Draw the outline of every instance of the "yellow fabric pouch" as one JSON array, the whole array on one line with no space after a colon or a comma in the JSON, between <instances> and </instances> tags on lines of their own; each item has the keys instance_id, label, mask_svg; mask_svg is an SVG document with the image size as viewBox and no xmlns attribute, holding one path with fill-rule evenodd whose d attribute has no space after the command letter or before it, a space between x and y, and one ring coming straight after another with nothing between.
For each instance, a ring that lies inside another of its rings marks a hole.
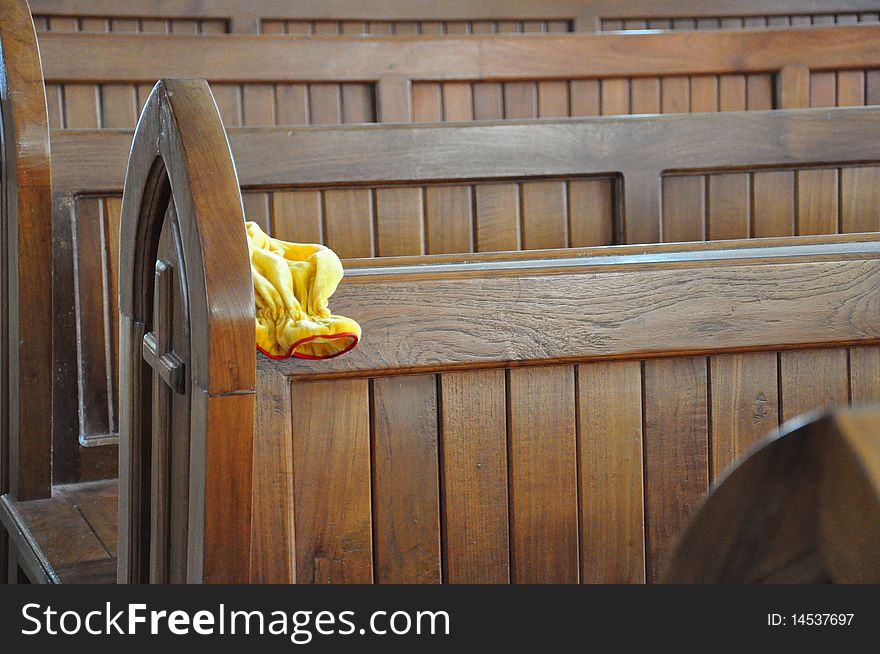
<instances>
[{"instance_id":1,"label":"yellow fabric pouch","mask_svg":"<svg viewBox=\"0 0 880 654\"><path fill-rule=\"evenodd\" d=\"M294 357L309 359L325 359L343 354L356 347L361 335L361 329L357 322L341 316L332 315L328 307L328 299L335 291L343 275L342 263L334 252L323 245L291 243L269 237L255 222L247 222L246 226L256 302L256 340L258 349L271 358L280 359Z\"/></svg>"}]
</instances>

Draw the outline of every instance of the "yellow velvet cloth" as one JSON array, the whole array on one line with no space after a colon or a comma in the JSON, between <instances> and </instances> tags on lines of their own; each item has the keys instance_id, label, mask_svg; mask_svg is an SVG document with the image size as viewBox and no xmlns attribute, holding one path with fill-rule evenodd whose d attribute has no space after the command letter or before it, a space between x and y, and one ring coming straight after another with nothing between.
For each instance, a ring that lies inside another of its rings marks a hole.
<instances>
[{"instance_id":1,"label":"yellow velvet cloth","mask_svg":"<svg viewBox=\"0 0 880 654\"><path fill-rule=\"evenodd\" d=\"M360 339L361 329L356 321L340 316L332 315L328 307L328 299L335 291L343 275L342 263L334 252L323 245L291 243L269 237L255 222L247 222L246 226L256 302L256 340L258 349L268 356L275 358L297 357L311 359L322 359L337 356L354 348Z\"/></svg>"}]
</instances>

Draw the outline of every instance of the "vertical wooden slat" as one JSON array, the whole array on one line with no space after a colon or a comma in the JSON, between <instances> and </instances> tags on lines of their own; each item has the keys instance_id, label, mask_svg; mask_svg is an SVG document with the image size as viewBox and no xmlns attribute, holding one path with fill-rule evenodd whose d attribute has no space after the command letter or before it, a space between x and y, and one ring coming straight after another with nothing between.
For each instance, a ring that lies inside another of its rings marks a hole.
<instances>
[{"instance_id":1,"label":"vertical wooden slat","mask_svg":"<svg viewBox=\"0 0 880 654\"><path fill-rule=\"evenodd\" d=\"M875 402L880 401L880 347L876 346L850 348L850 396L853 403Z\"/></svg>"},{"instance_id":2,"label":"vertical wooden slat","mask_svg":"<svg viewBox=\"0 0 880 654\"><path fill-rule=\"evenodd\" d=\"M342 123L370 123L375 122L375 99L372 85L366 84L342 84L341 89L342 111Z\"/></svg>"},{"instance_id":3,"label":"vertical wooden slat","mask_svg":"<svg viewBox=\"0 0 880 654\"><path fill-rule=\"evenodd\" d=\"M373 582L370 458L370 407L368 381L360 378L324 382L307 382L292 385L292 406L296 407L293 421L294 512L297 582L302 583L369 583Z\"/></svg>"},{"instance_id":4,"label":"vertical wooden slat","mask_svg":"<svg viewBox=\"0 0 880 654\"><path fill-rule=\"evenodd\" d=\"M511 516L510 521L512 552L512 581L519 583L577 583L579 579L575 401L574 369L567 366L516 368L509 371L509 455Z\"/></svg>"},{"instance_id":5,"label":"vertical wooden slat","mask_svg":"<svg viewBox=\"0 0 880 654\"><path fill-rule=\"evenodd\" d=\"M768 110L774 108L773 101L773 77L769 74L748 74L746 78L747 110Z\"/></svg>"},{"instance_id":6,"label":"vertical wooden slat","mask_svg":"<svg viewBox=\"0 0 880 654\"><path fill-rule=\"evenodd\" d=\"M356 35L370 33L367 27L367 24L361 21L343 21L340 26L340 34L345 35Z\"/></svg>"},{"instance_id":7,"label":"vertical wooden slat","mask_svg":"<svg viewBox=\"0 0 880 654\"><path fill-rule=\"evenodd\" d=\"M433 254L467 252L473 251L473 195L471 186L458 185L456 186L438 186L428 187L425 194L425 221L427 226L426 241L426 254Z\"/></svg>"},{"instance_id":8,"label":"vertical wooden slat","mask_svg":"<svg viewBox=\"0 0 880 654\"><path fill-rule=\"evenodd\" d=\"M810 101L811 77L810 71L806 66L798 65L787 65L782 67L778 77L777 88L777 107L782 109L795 108L805 108L811 106Z\"/></svg>"},{"instance_id":9,"label":"vertical wooden slat","mask_svg":"<svg viewBox=\"0 0 880 654\"><path fill-rule=\"evenodd\" d=\"M519 188L517 184L481 184L476 187L476 249L480 252L519 250L521 246L519 212Z\"/></svg>"},{"instance_id":10,"label":"vertical wooden slat","mask_svg":"<svg viewBox=\"0 0 880 654\"><path fill-rule=\"evenodd\" d=\"M446 581L453 583L507 583L510 577L508 503L505 377L502 370L444 373L441 378L442 420L441 463L443 474L446 559Z\"/></svg>"},{"instance_id":11,"label":"vertical wooden slat","mask_svg":"<svg viewBox=\"0 0 880 654\"><path fill-rule=\"evenodd\" d=\"M45 86L49 123L50 129L62 129L64 125L63 122L63 95L62 85L56 84L47 84Z\"/></svg>"},{"instance_id":12,"label":"vertical wooden slat","mask_svg":"<svg viewBox=\"0 0 880 654\"><path fill-rule=\"evenodd\" d=\"M661 109L662 113L688 113L690 110L690 84L687 77L664 77L661 81L661 92L662 100Z\"/></svg>"},{"instance_id":13,"label":"vertical wooden slat","mask_svg":"<svg viewBox=\"0 0 880 654\"><path fill-rule=\"evenodd\" d=\"M474 116L474 120L495 120L504 118L504 104L502 87L500 83L492 82L478 82L473 85L473 94Z\"/></svg>"},{"instance_id":14,"label":"vertical wooden slat","mask_svg":"<svg viewBox=\"0 0 880 654\"><path fill-rule=\"evenodd\" d=\"M225 127L238 127L242 126L242 114L241 87L238 85L226 84L212 84L211 89L219 110L221 118Z\"/></svg>"},{"instance_id":15,"label":"vertical wooden slat","mask_svg":"<svg viewBox=\"0 0 880 654\"><path fill-rule=\"evenodd\" d=\"M695 112L713 112L718 111L718 78L713 75L700 75L691 77L690 82L690 92L691 106L690 111Z\"/></svg>"},{"instance_id":16,"label":"vertical wooden slat","mask_svg":"<svg viewBox=\"0 0 880 654\"><path fill-rule=\"evenodd\" d=\"M340 22L335 21L331 21L315 21L313 25L313 33L321 35L339 35L341 30Z\"/></svg>"},{"instance_id":17,"label":"vertical wooden slat","mask_svg":"<svg viewBox=\"0 0 880 654\"><path fill-rule=\"evenodd\" d=\"M753 173L753 201L752 236L757 238L795 235L795 173L791 171L772 171Z\"/></svg>"},{"instance_id":18,"label":"vertical wooden slat","mask_svg":"<svg viewBox=\"0 0 880 654\"><path fill-rule=\"evenodd\" d=\"M647 529L648 533L647 581L655 581L675 538L684 526L688 517L708 488L708 439L706 358L701 357L646 360L644 364L644 434Z\"/></svg>"},{"instance_id":19,"label":"vertical wooden slat","mask_svg":"<svg viewBox=\"0 0 880 654\"><path fill-rule=\"evenodd\" d=\"M121 197L109 197L104 200L103 240L104 244L106 300L106 319L105 333L108 345L108 378L110 418L109 422L111 433L118 431L117 420L118 411L119 339L118 275L119 267L119 246L121 203Z\"/></svg>"},{"instance_id":20,"label":"vertical wooden slat","mask_svg":"<svg viewBox=\"0 0 880 654\"><path fill-rule=\"evenodd\" d=\"M444 121L469 121L473 120L474 114L472 99L472 88L470 83L466 82L447 82L442 85L442 112Z\"/></svg>"},{"instance_id":21,"label":"vertical wooden slat","mask_svg":"<svg viewBox=\"0 0 880 654\"><path fill-rule=\"evenodd\" d=\"M587 179L568 182L569 198L569 247L581 247L599 245L610 245L614 243L615 224L613 180L607 179Z\"/></svg>"},{"instance_id":22,"label":"vertical wooden slat","mask_svg":"<svg viewBox=\"0 0 880 654\"><path fill-rule=\"evenodd\" d=\"M280 239L294 242L307 243L321 243L323 239L322 228L321 197L319 191L293 191L287 192L277 191L272 194L271 228L273 236Z\"/></svg>"},{"instance_id":23,"label":"vertical wooden slat","mask_svg":"<svg viewBox=\"0 0 880 654\"><path fill-rule=\"evenodd\" d=\"M719 79L719 111L741 111L747 109L746 96L746 79L744 75L721 75Z\"/></svg>"},{"instance_id":24,"label":"vertical wooden slat","mask_svg":"<svg viewBox=\"0 0 880 654\"><path fill-rule=\"evenodd\" d=\"M99 101L98 86L90 84L67 84L64 88L65 124L66 129L88 129L100 127L99 116Z\"/></svg>"},{"instance_id":25,"label":"vertical wooden slat","mask_svg":"<svg viewBox=\"0 0 880 654\"><path fill-rule=\"evenodd\" d=\"M841 213L840 218L841 232L846 233L880 231L880 167L874 166L841 169L840 175Z\"/></svg>"},{"instance_id":26,"label":"vertical wooden slat","mask_svg":"<svg viewBox=\"0 0 880 654\"><path fill-rule=\"evenodd\" d=\"M374 470L374 499L376 566L376 578L381 583L439 583L441 579L438 460L438 413L435 378L432 374L412 377L396 377L376 379L373 386Z\"/></svg>"},{"instance_id":27,"label":"vertical wooden slat","mask_svg":"<svg viewBox=\"0 0 880 654\"><path fill-rule=\"evenodd\" d=\"M810 107L833 107L837 105L836 88L836 73L832 71L827 72L814 72L810 74Z\"/></svg>"},{"instance_id":28,"label":"vertical wooden slat","mask_svg":"<svg viewBox=\"0 0 880 654\"><path fill-rule=\"evenodd\" d=\"M221 19L199 19L198 31L202 34L224 34L228 33L227 22Z\"/></svg>"},{"instance_id":29,"label":"vertical wooden slat","mask_svg":"<svg viewBox=\"0 0 880 654\"><path fill-rule=\"evenodd\" d=\"M800 170L797 174L798 203L797 208L797 235L826 234L833 234L838 232L838 171L834 169L818 169L814 170Z\"/></svg>"},{"instance_id":30,"label":"vertical wooden slat","mask_svg":"<svg viewBox=\"0 0 880 654\"><path fill-rule=\"evenodd\" d=\"M372 204L369 189L344 189L342 190L329 190L324 192L324 207L325 243L342 258L374 257L373 221Z\"/></svg>"},{"instance_id":31,"label":"vertical wooden slat","mask_svg":"<svg viewBox=\"0 0 880 654\"><path fill-rule=\"evenodd\" d=\"M170 28L168 19L153 19L145 18L141 20L141 32L150 33L167 33Z\"/></svg>"},{"instance_id":32,"label":"vertical wooden slat","mask_svg":"<svg viewBox=\"0 0 880 654\"><path fill-rule=\"evenodd\" d=\"M246 220L253 221L259 224L264 231L270 232L268 194L261 192L244 192L242 196L244 211Z\"/></svg>"},{"instance_id":33,"label":"vertical wooden slat","mask_svg":"<svg viewBox=\"0 0 880 654\"><path fill-rule=\"evenodd\" d=\"M286 33L294 35L310 35L315 33L315 26L313 22L309 21L285 21Z\"/></svg>"},{"instance_id":34,"label":"vertical wooden slat","mask_svg":"<svg viewBox=\"0 0 880 654\"><path fill-rule=\"evenodd\" d=\"M538 117L565 117L569 116L569 98L568 85L566 81L540 81L538 84Z\"/></svg>"},{"instance_id":35,"label":"vertical wooden slat","mask_svg":"<svg viewBox=\"0 0 880 654\"><path fill-rule=\"evenodd\" d=\"M716 480L726 468L740 457L757 441L778 425L778 381L776 352L763 353L733 354L713 356L710 361L711 393L711 479Z\"/></svg>"},{"instance_id":36,"label":"vertical wooden slat","mask_svg":"<svg viewBox=\"0 0 880 654\"><path fill-rule=\"evenodd\" d=\"M504 92L504 117L508 119L515 119L532 118L537 117L537 87L535 82L508 82L503 84Z\"/></svg>"},{"instance_id":37,"label":"vertical wooden slat","mask_svg":"<svg viewBox=\"0 0 880 654\"><path fill-rule=\"evenodd\" d=\"M309 107L311 124L319 125L328 124L341 124L342 120L340 90L337 84L326 83L322 84L312 84L308 86L309 96Z\"/></svg>"},{"instance_id":38,"label":"vertical wooden slat","mask_svg":"<svg viewBox=\"0 0 880 654\"><path fill-rule=\"evenodd\" d=\"M597 363L578 367L578 421L580 483L582 581L586 583L640 583L645 581L642 428L642 395L640 362Z\"/></svg>"},{"instance_id":39,"label":"vertical wooden slat","mask_svg":"<svg viewBox=\"0 0 880 654\"><path fill-rule=\"evenodd\" d=\"M418 255L423 253L423 225L422 188L388 188L376 190L377 256Z\"/></svg>"},{"instance_id":40,"label":"vertical wooden slat","mask_svg":"<svg viewBox=\"0 0 880 654\"><path fill-rule=\"evenodd\" d=\"M244 126L269 126L276 125L274 88L267 84L244 84L242 90L243 96L243 112L242 121Z\"/></svg>"},{"instance_id":41,"label":"vertical wooden slat","mask_svg":"<svg viewBox=\"0 0 880 654\"><path fill-rule=\"evenodd\" d=\"M863 106L865 103L865 75L863 71L841 71L837 73L837 91L836 106Z\"/></svg>"},{"instance_id":42,"label":"vertical wooden slat","mask_svg":"<svg viewBox=\"0 0 880 654\"><path fill-rule=\"evenodd\" d=\"M523 239L522 248L527 249L539 249L562 248L567 246L568 223L566 188L564 181L542 181L540 182L526 182L522 184L522 221Z\"/></svg>"},{"instance_id":43,"label":"vertical wooden slat","mask_svg":"<svg viewBox=\"0 0 880 654\"><path fill-rule=\"evenodd\" d=\"M280 84L275 88L276 98L277 125L306 125L310 124L309 113L309 101L306 84ZM221 109L221 118L223 113Z\"/></svg>"},{"instance_id":44,"label":"vertical wooden slat","mask_svg":"<svg viewBox=\"0 0 880 654\"><path fill-rule=\"evenodd\" d=\"M628 79L603 79L601 82L601 115L625 115L630 113L630 84Z\"/></svg>"},{"instance_id":45,"label":"vertical wooden slat","mask_svg":"<svg viewBox=\"0 0 880 654\"><path fill-rule=\"evenodd\" d=\"M108 33L110 29L109 21L105 18L89 17L82 17L79 21L79 31L89 33Z\"/></svg>"},{"instance_id":46,"label":"vertical wooden slat","mask_svg":"<svg viewBox=\"0 0 880 654\"><path fill-rule=\"evenodd\" d=\"M631 110L633 114L651 114L660 113L661 107L660 84L660 79L655 77L634 78L631 83Z\"/></svg>"},{"instance_id":47,"label":"vertical wooden slat","mask_svg":"<svg viewBox=\"0 0 880 654\"><path fill-rule=\"evenodd\" d=\"M663 242L679 242L704 240L706 236L705 231L705 181L703 175L677 175L663 178L663 213L662 238Z\"/></svg>"},{"instance_id":48,"label":"vertical wooden slat","mask_svg":"<svg viewBox=\"0 0 880 654\"><path fill-rule=\"evenodd\" d=\"M834 349L822 349L785 351L780 354L780 375L782 420L786 421L805 413L833 406L847 404L849 396L849 383L847 365L847 351L844 347Z\"/></svg>"},{"instance_id":49,"label":"vertical wooden slat","mask_svg":"<svg viewBox=\"0 0 880 654\"><path fill-rule=\"evenodd\" d=\"M133 86L126 84L108 84L101 86L102 128L132 128L136 124L138 113L136 90Z\"/></svg>"},{"instance_id":50,"label":"vertical wooden slat","mask_svg":"<svg viewBox=\"0 0 880 654\"><path fill-rule=\"evenodd\" d=\"M442 88L440 83L426 82L420 82L412 85L413 119L414 122L438 122L443 120Z\"/></svg>"},{"instance_id":51,"label":"vertical wooden slat","mask_svg":"<svg viewBox=\"0 0 880 654\"><path fill-rule=\"evenodd\" d=\"M707 230L707 239L714 240L748 238L750 234L750 177L748 173L737 173L733 174L717 174L709 175Z\"/></svg>"},{"instance_id":52,"label":"vertical wooden slat","mask_svg":"<svg viewBox=\"0 0 880 654\"><path fill-rule=\"evenodd\" d=\"M880 104L880 70L871 70L866 72L866 94L865 103L868 105L876 105Z\"/></svg>"},{"instance_id":53,"label":"vertical wooden slat","mask_svg":"<svg viewBox=\"0 0 880 654\"><path fill-rule=\"evenodd\" d=\"M170 32L176 34L194 34L198 33L198 21L194 19L174 19L170 21Z\"/></svg>"},{"instance_id":54,"label":"vertical wooden slat","mask_svg":"<svg viewBox=\"0 0 880 654\"><path fill-rule=\"evenodd\" d=\"M570 95L570 110L571 116L597 116L601 114L601 103L600 80L574 80L569 83Z\"/></svg>"}]
</instances>

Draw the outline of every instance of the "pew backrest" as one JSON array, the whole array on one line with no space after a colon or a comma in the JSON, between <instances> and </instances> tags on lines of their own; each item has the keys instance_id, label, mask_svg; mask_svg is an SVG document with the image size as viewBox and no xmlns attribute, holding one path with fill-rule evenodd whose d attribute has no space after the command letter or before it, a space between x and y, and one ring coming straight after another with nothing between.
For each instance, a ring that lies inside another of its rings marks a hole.
<instances>
[{"instance_id":1,"label":"pew backrest","mask_svg":"<svg viewBox=\"0 0 880 654\"><path fill-rule=\"evenodd\" d=\"M400 0L305 0L292 3L281 0L257 0L245 3L234 0L214 0L209 3L184 3L165 0L33 0L36 25L42 31L199 33L336 34L417 34L510 33L671 29L702 30L879 22L880 4L875 0L754 0L734 3L715 0L554 0L538 3L515 0L460 0L441 4Z\"/></svg>"}]
</instances>

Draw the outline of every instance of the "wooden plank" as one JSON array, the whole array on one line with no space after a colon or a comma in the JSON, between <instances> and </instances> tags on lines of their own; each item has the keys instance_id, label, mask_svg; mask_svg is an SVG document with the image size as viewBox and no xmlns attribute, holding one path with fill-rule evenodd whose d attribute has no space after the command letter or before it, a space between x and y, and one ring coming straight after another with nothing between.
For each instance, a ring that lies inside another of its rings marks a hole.
<instances>
[{"instance_id":1,"label":"wooden plank","mask_svg":"<svg viewBox=\"0 0 880 654\"><path fill-rule=\"evenodd\" d=\"M54 488L53 495L76 507L108 553L112 557L116 557L118 532L117 525L118 493L116 480L66 485L59 485Z\"/></svg>"},{"instance_id":2,"label":"wooden plank","mask_svg":"<svg viewBox=\"0 0 880 654\"><path fill-rule=\"evenodd\" d=\"M646 503L648 541L647 564L647 582L656 581L677 535L685 525L688 517L708 488L708 450L707 381L706 359L702 357L652 359L644 362L644 432Z\"/></svg>"},{"instance_id":3,"label":"wooden plank","mask_svg":"<svg viewBox=\"0 0 880 654\"><path fill-rule=\"evenodd\" d=\"M280 84L275 87L277 119L277 125L306 125L310 124L309 115L309 106L308 87L303 84ZM223 113L221 108L221 118Z\"/></svg>"},{"instance_id":4,"label":"wooden plank","mask_svg":"<svg viewBox=\"0 0 880 654\"><path fill-rule=\"evenodd\" d=\"M292 405L295 409L293 424L293 450L297 579L298 583L369 583L373 582L370 460L369 385L368 380L341 380L330 382L312 382L292 385Z\"/></svg>"},{"instance_id":5,"label":"wooden plank","mask_svg":"<svg viewBox=\"0 0 880 654\"><path fill-rule=\"evenodd\" d=\"M198 20L194 19L186 19L176 18L169 21L170 27L170 32L174 34L198 34Z\"/></svg>"},{"instance_id":6,"label":"wooden plank","mask_svg":"<svg viewBox=\"0 0 880 654\"><path fill-rule=\"evenodd\" d=\"M520 194L518 184L480 184L475 187L476 199L475 203L476 241L476 251L481 252L516 250L521 249L520 217Z\"/></svg>"},{"instance_id":7,"label":"wooden plank","mask_svg":"<svg viewBox=\"0 0 880 654\"><path fill-rule=\"evenodd\" d=\"M311 124L317 125L332 124L341 124L342 120L340 90L339 85L330 83L310 84L308 88L309 92L309 112Z\"/></svg>"},{"instance_id":8,"label":"wooden plank","mask_svg":"<svg viewBox=\"0 0 880 654\"><path fill-rule=\"evenodd\" d=\"M690 82L687 77L679 76L665 77L661 79L661 109L662 113L688 113L690 110Z\"/></svg>"},{"instance_id":9,"label":"wooden plank","mask_svg":"<svg viewBox=\"0 0 880 654\"><path fill-rule=\"evenodd\" d=\"M603 79L601 82L601 115L625 115L631 113L630 102L630 81L627 79Z\"/></svg>"},{"instance_id":10,"label":"wooden plank","mask_svg":"<svg viewBox=\"0 0 880 654\"><path fill-rule=\"evenodd\" d=\"M569 228L569 247L609 245L614 243L615 225L614 194L614 181L610 179L581 179L568 182Z\"/></svg>"},{"instance_id":11,"label":"wooden plank","mask_svg":"<svg viewBox=\"0 0 880 654\"><path fill-rule=\"evenodd\" d=\"M583 364L578 369L578 419L580 483L582 581L586 583L643 583L645 579L642 431L642 401L641 366L638 361Z\"/></svg>"},{"instance_id":12,"label":"wooden plank","mask_svg":"<svg viewBox=\"0 0 880 654\"><path fill-rule=\"evenodd\" d=\"M768 172L755 172L752 176L753 183L752 194L752 235L757 238L795 235L795 171L770 171Z\"/></svg>"},{"instance_id":13,"label":"wooden plank","mask_svg":"<svg viewBox=\"0 0 880 654\"><path fill-rule=\"evenodd\" d=\"M754 73L746 75L746 80L747 110L768 110L774 108L773 95L773 75L769 74Z\"/></svg>"},{"instance_id":14,"label":"wooden plank","mask_svg":"<svg viewBox=\"0 0 880 654\"><path fill-rule=\"evenodd\" d=\"M510 514L512 581L518 583L577 583L579 578L576 429L575 408L575 371L570 365L538 368L516 368L509 371L509 426Z\"/></svg>"},{"instance_id":15,"label":"wooden plank","mask_svg":"<svg viewBox=\"0 0 880 654\"><path fill-rule=\"evenodd\" d=\"M850 348L849 354L850 370L850 398L853 404L880 401L880 347L874 346L856 347Z\"/></svg>"},{"instance_id":16,"label":"wooden plank","mask_svg":"<svg viewBox=\"0 0 880 654\"><path fill-rule=\"evenodd\" d=\"M242 126L242 90L240 85L224 84L212 84L211 89L218 107L224 126L229 127L238 127Z\"/></svg>"},{"instance_id":17,"label":"wooden plank","mask_svg":"<svg viewBox=\"0 0 880 654\"><path fill-rule=\"evenodd\" d=\"M711 398L711 456L710 479L715 480L735 461L739 459L752 445L778 425L778 381L776 352L718 355L710 358Z\"/></svg>"},{"instance_id":18,"label":"wooden plank","mask_svg":"<svg viewBox=\"0 0 880 654\"><path fill-rule=\"evenodd\" d=\"M810 75L810 107L833 107L837 105L836 88L836 73L832 71L828 72L812 72Z\"/></svg>"},{"instance_id":19,"label":"wooden plank","mask_svg":"<svg viewBox=\"0 0 880 654\"><path fill-rule=\"evenodd\" d=\"M838 206L839 202L838 179L838 171L834 169L810 169L797 171L797 211L796 222L798 235L823 234L834 234L838 232Z\"/></svg>"},{"instance_id":20,"label":"wooden plank","mask_svg":"<svg viewBox=\"0 0 880 654\"><path fill-rule=\"evenodd\" d=\"M437 384L433 374L413 377L393 377L376 379L373 383L374 464L374 500L376 564L376 578L379 583L441 583L441 573L439 502L438 423Z\"/></svg>"},{"instance_id":21,"label":"wooden plank","mask_svg":"<svg viewBox=\"0 0 880 654\"><path fill-rule=\"evenodd\" d=\"M839 71L837 74L837 97L836 106L863 106L865 103L865 75L864 71L854 70L856 71Z\"/></svg>"},{"instance_id":22,"label":"wooden plank","mask_svg":"<svg viewBox=\"0 0 880 654\"><path fill-rule=\"evenodd\" d=\"M16 507L33 534L52 566L62 567L80 562L104 560L111 557L76 506L64 499L48 499L17 503Z\"/></svg>"},{"instance_id":23,"label":"wooden plank","mask_svg":"<svg viewBox=\"0 0 880 654\"><path fill-rule=\"evenodd\" d=\"M848 404L849 396L848 354L845 348L786 351L780 352L780 384L781 394L780 401L782 421L786 421L805 413L838 405Z\"/></svg>"},{"instance_id":24,"label":"wooden plank","mask_svg":"<svg viewBox=\"0 0 880 654\"><path fill-rule=\"evenodd\" d=\"M68 129L99 128L99 95L97 85L89 84L69 84L64 86L65 127Z\"/></svg>"},{"instance_id":25,"label":"wooden plank","mask_svg":"<svg viewBox=\"0 0 880 654\"><path fill-rule=\"evenodd\" d=\"M656 77L642 77L631 80L631 113L636 114L653 114L660 113L661 103L660 78Z\"/></svg>"},{"instance_id":26,"label":"wooden plank","mask_svg":"<svg viewBox=\"0 0 880 654\"><path fill-rule=\"evenodd\" d=\"M370 190L365 189L343 189L324 191L324 235L327 246L331 248L342 258L375 257L373 230L373 209Z\"/></svg>"},{"instance_id":27,"label":"wooden plank","mask_svg":"<svg viewBox=\"0 0 880 654\"><path fill-rule=\"evenodd\" d=\"M599 80L573 80L569 83L570 95L570 112L571 116L597 116L601 114L601 89Z\"/></svg>"},{"instance_id":28,"label":"wooden plank","mask_svg":"<svg viewBox=\"0 0 880 654\"><path fill-rule=\"evenodd\" d=\"M541 81L537 83L538 89L538 117L566 117L570 115L569 104L569 93L567 81Z\"/></svg>"},{"instance_id":29,"label":"wooden plank","mask_svg":"<svg viewBox=\"0 0 880 654\"><path fill-rule=\"evenodd\" d=\"M474 114L472 92L472 84L465 82L447 82L442 84L442 115L444 121L470 121L474 119Z\"/></svg>"},{"instance_id":30,"label":"wooden plank","mask_svg":"<svg viewBox=\"0 0 880 654\"><path fill-rule=\"evenodd\" d=\"M537 97L537 86L535 82L525 81L527 82L507 82L503 84L504 96L504 117L508 119L513 119L534 118L538 116Z\"/></svg>"},{"instance_id":31,"label":"wooden plank","mask_svg":"<svg viewBox=\"0 0 880 654\"><path fill-rule=\"evenodd\" d=\"M242 126L267 126L276 124L274 88L270 85L262 84L245 84L242 88Z\"/></svg>"},{"instance_id":32,"label":"wooden plank","mask_svg":"<svg viewBox=\"0 0 880 654\"><path fill-rule=\"evenodd\" d=\"M105 331L108 342L108 376L110 419L110 433L116 433L118 429L117 420L119 399L118 395L119 363L119 306L118 302L119 244L121 205L121 197L109 197L104 200L103 213L104 217L102 238L104 245L103 253L105 274L106 295L105 304L107 317Z\"/></svg>"},{"instance_id":33,"label":"wooden plank","mask_svg":"<svg viewBox=\"0 0 880 654\"><path fill-rule=\"evenodd\" d=\"M471 186L464 185L446 186L429 186L425 191L426 254L469 252L474 250L473 190Z\"/></svg>"},{"instance_id":34,"label":"wooden plank","mask_svg":"<svg viewBox=\"0 0 880 654\"><path fill-rule=\"evenodd\" d=\"M840 175L840 225L842 233L865 232L880 231L880 167L876 166L841 168Z\"/></svg>"},{"instance_id":35,"label":"wooden plank","mask_svg":"<svg viewBox=\"0 0 880 654\"><path fill-rule=\"evenodd\" d=\"M474 120L499 120L504 118L504 103L502 85L496 82L478 82L473 84L473 94Z\"/></svg>"},{"instance_id":36,"label":"wooden plank","mask_svg":"<svg viewBox=\"0 0 880 654\"><path fill-rule=\"evenodd\" d=\"M437 122L443 120L442 87L440 83L426 82L420 82L412 85L413 117L413 122Z\"/></svg>"},{"instance_id":37,"label":"wooden plank","mask_svg":"<svg viewBox=\"0 0 880 654\"><path fill-rule=\"evenodd\" d=\"M342 123L373 123L376 119L374 90L371 84L347 83L341 85Z\"/></svg>"},{"instance_id":38,"label":"wooden plank","mask_svg":"<svg viewBox=\"0 0 880 654\"><path fill-rule=\"evenodd\" d=\"M441 419L442 429L441 444L444 497L445 557L445 580L450 583L507 583L510 578L506 420L505 379L503 370L444 373L441 378Z\"/></svg>"},{"instance_id":39,"label":"wooden plank","mask_svg":"<svg viewBox=\"0 0 880 654\"><path fill-rule=\"evenodd\" d=\"M269 198L267 193L261 192L246 192L242 194L245 219L251 221L258 223L263 230L267 232L271 231L269 216L270 212L269 207Z\"/></svg>"},{"instance_id":40,"label":"wooden plank","mask_svg":"<svg viewBox=\"0 0 880 654\"><path fill-rule=\"evenodd\" d=\"M744 75L721 75L719 78L719 111L741 111L747 109L746 84L746 79Z\"/></svg>"},{"instance_id":41,"label":"wooden plank","mask_svg":"<svg viewBox=\"0 0 880 654\"><path fill-rule=\"evenodd\" d=\"M321 195L319 191L276 191L272 193L271 204L271 230L274 237L293 242L306 243L323 243Z\"/></svg>"},{"instance_id":42,"label":"wooden plank","mask_svg":"<svg viewBox=\"0 0 880 654\"><path fill-rule=\"evenodd\" d=\"M397 256L422 254L424 250L424 216L422 200L422 189L418 187L386 188L375 190L377 239L376 256Z\"/></svg>"},{"instance_id":43,"label":"wooden plank","mask_svg":"<svg viewBox=\"0 0 880 654\"><path fill-rule=\"evenodd\" d=\"M870 105L875 105L880 104L880 70L871 70L866 72L866 100L865 104Z\"/></svg>"},{"instance_id":44,"label":"wooden plank","mask_svg":"<svg viewBox=\"0 0 880 654\"><path fill-rule=\"evenodd\" d=\"M705 196L705 178L701 175L678 175L663 177L663 203L662 242L700 241L706 239Z\"/></svg>"},{"instance_id":45,"label":"wooden plank","mask_svg":"<svg viewBox=\"0 0 880 654\"><path fill-rule=\"evenodd\" d=\"M523 249L546 249L567 247L568 225L568 214L566 184L561 181L543 181L539 182L525 182L521 185Z\"/></svg>"},{"instance_id":46,"label":"wooden plank","mask_svg":"<svg viewBox=\"0 0 880 654\"><path fill-rule=\"evenodd\" d=\"M50 129L61 129L64 127L63 96L63 90L62 85L46 83L45 87L49 125Z\"/></svg>"},{"instance_id":47,"label":"wooden plank","mask_svg":"<svg viewBox=\"0 0 880 654\"><path fill-rule=\"evenodd\" d=\"M711 240L746 238L750 237L750 193L751 179L748 173L709 174L708 195L707 236Z\"/></svg>"},{"instance_id":48,"label":"wooden plank","mask_svg":"<svg viewBox=\"0 0 880 654\"><path fill-rule=\"evenodd\" d=\"M140 108L137 104L137 96L135 87L127 84L106 84L101 87L101 101L102 115L101 128L131 128L135 126Z\"/></svg>"},{"instance_id":49,"label":"wooden plank","mask_svg":"<svg viewBox=\"0 0 880 654\"><path fill-rule=\"evenodd\" d=\"M713 112L718 111L718 77L714 75L697 75L690 78L690 94L691 104L690 111L695 112Z\"/></svg>"}]
</instances>

